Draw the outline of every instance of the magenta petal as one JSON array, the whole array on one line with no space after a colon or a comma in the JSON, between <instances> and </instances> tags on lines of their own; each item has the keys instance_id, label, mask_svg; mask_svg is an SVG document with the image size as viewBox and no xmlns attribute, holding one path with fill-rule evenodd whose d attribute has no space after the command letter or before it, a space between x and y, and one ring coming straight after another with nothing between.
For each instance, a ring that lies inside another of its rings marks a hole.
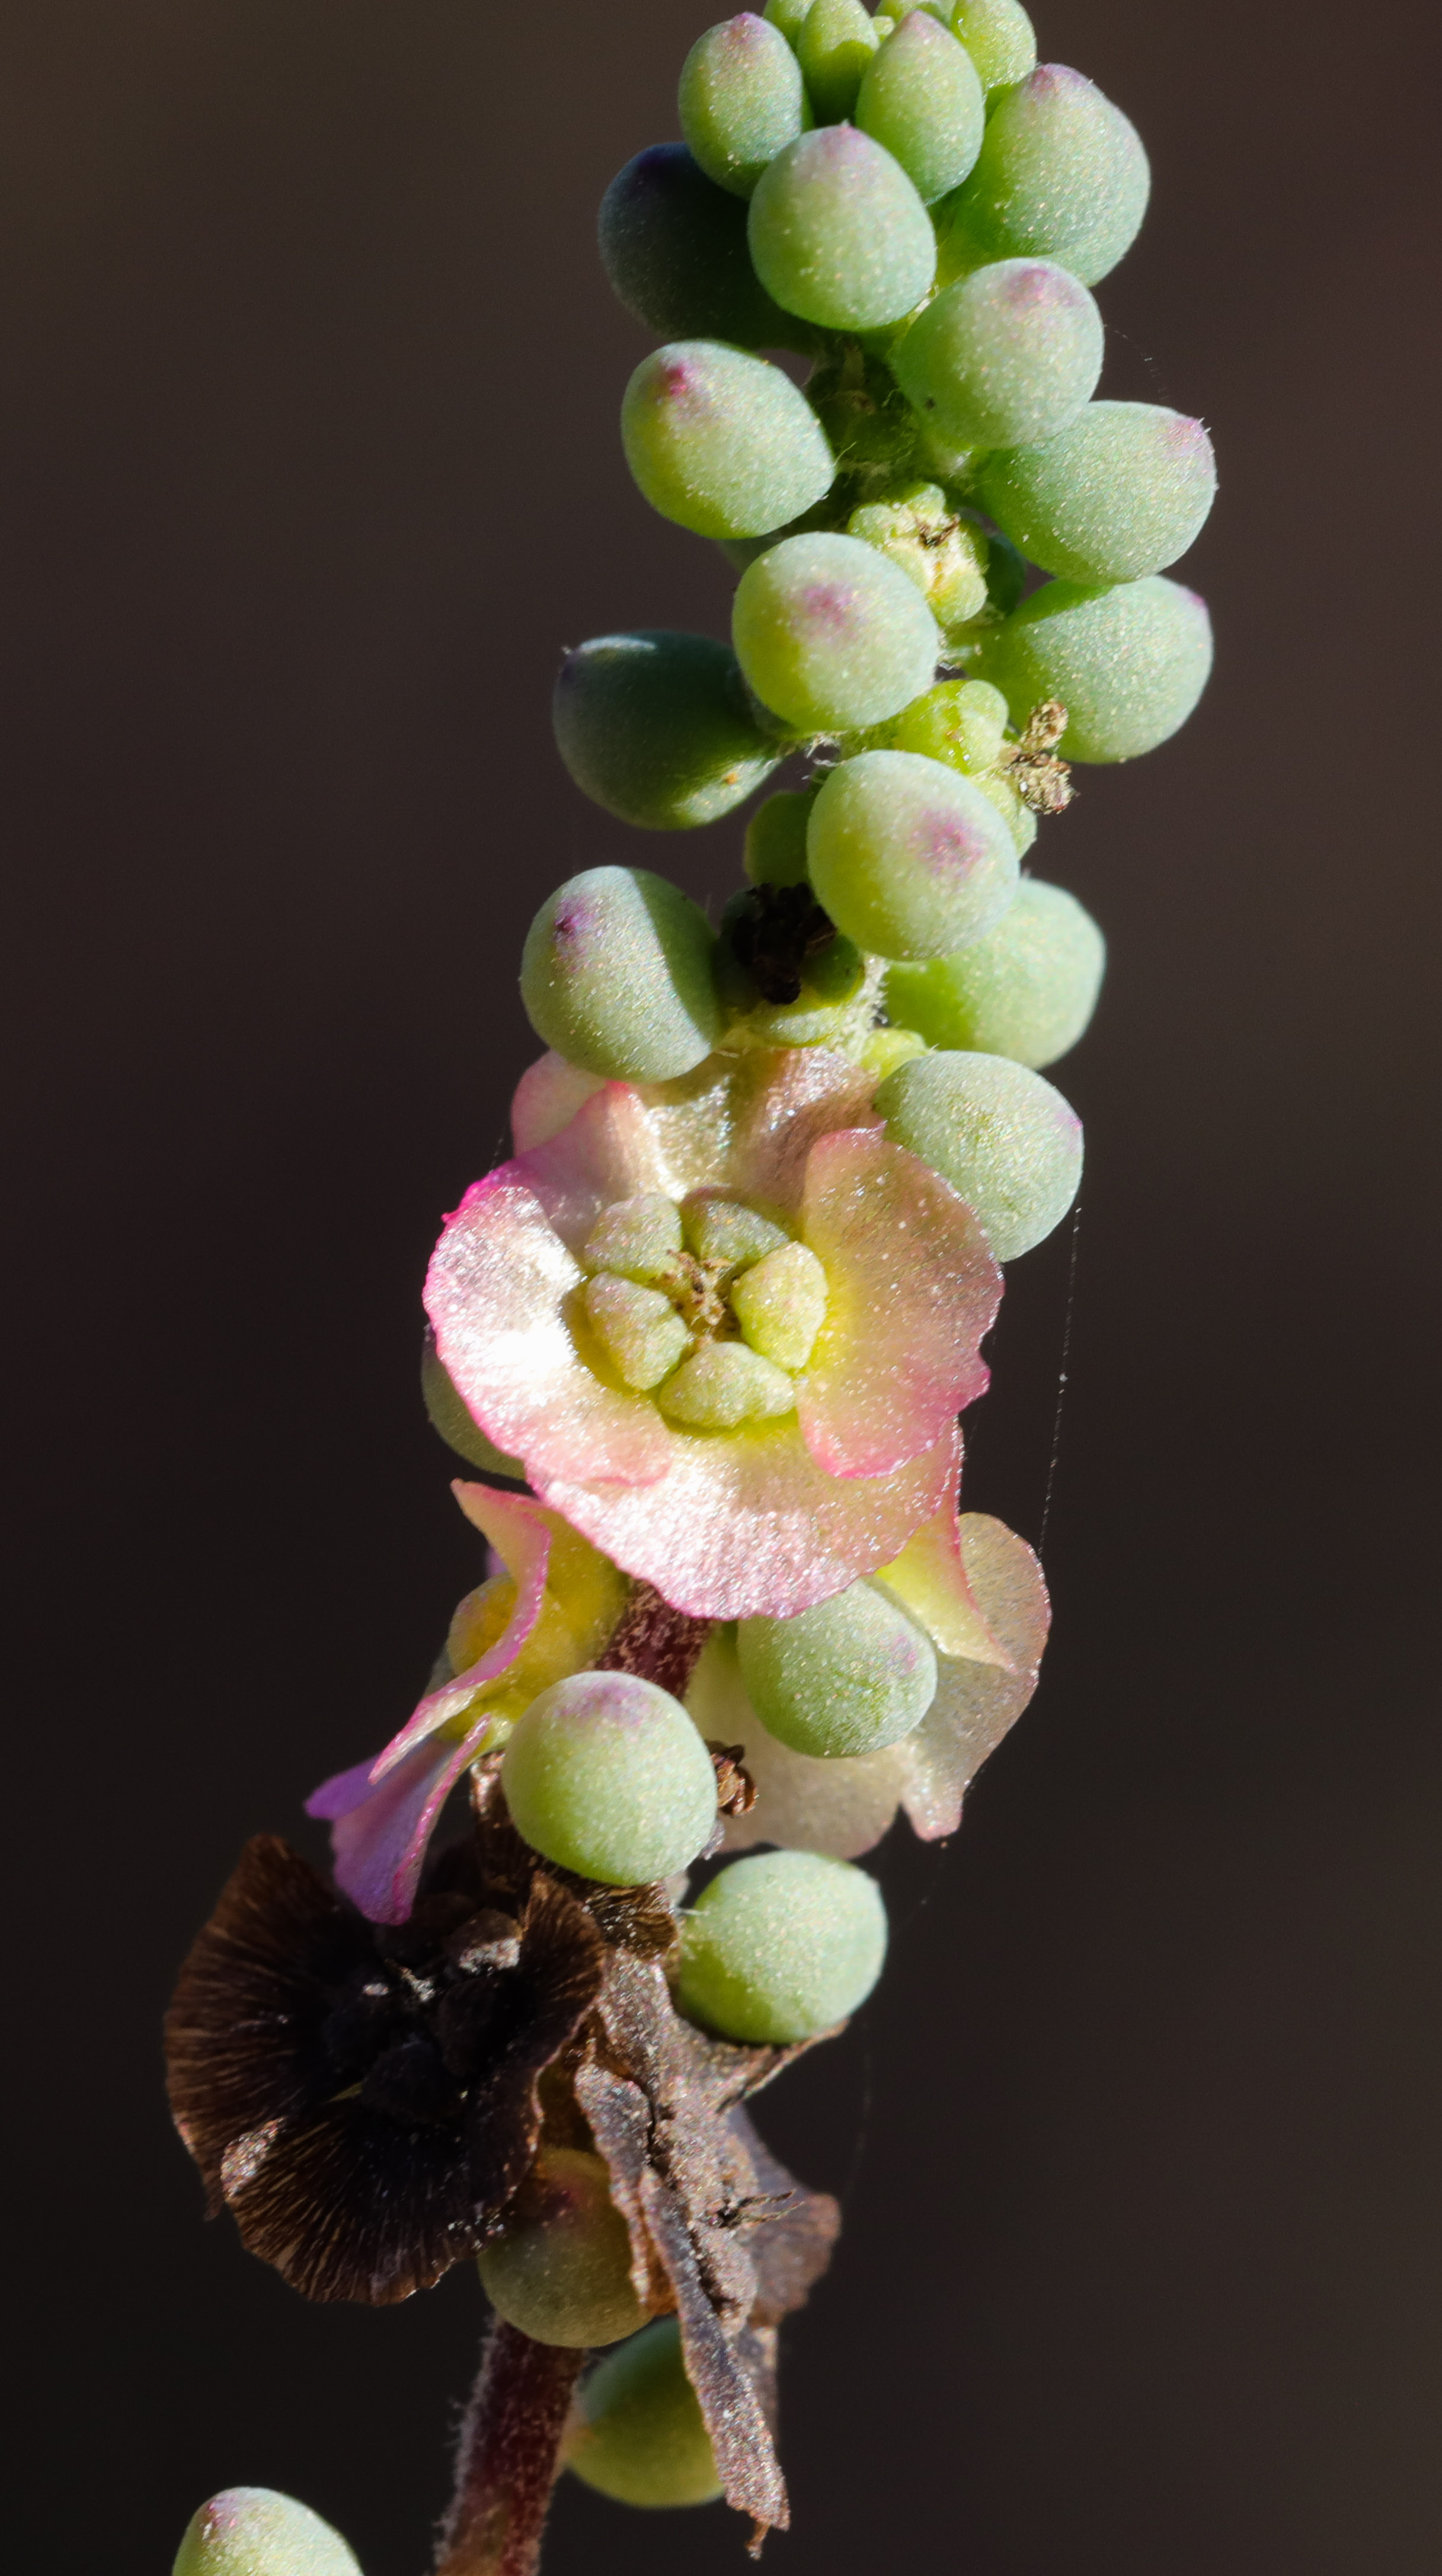
<instances>
[{"instance_id":1,"label":"magenta petal","mask_svg":"<svg viewBox=\"0 0 1442 2576\"><path fill-rule=\"evenodd\" d=\"M432 1259L424 1294L442 1363L477 1422L506 1454L524 1459L533 1485L545 1477L602 1476L630 1484L644 1483L665 1471L670 1435L649 1400L606 1386L577 1354L563 1307L583 1275L523 1172L559 1150L591 1114L590 1102L556 1143L503 1167L470 1190L459 1211L448 1220ZM603 1105L622 1085L595 1096Z\"/></svg>"},{"instance_id":2,"label":"magenta petal","mask_svg":"<svg viewBox=\"0 0 1442 2576\"><path fill-rule=\"evenodd\" d=\"M348 1816L371 1797L375 1788L374 1774L378 1757L373 1757L329 1778L304 1801L304 1813L313 1818L332 1821Z\"/></svg>"},{"instance_id":3,"label":"magenta petal","mask_svg":"<svg viewBox=\"0 0 1442 2576\"><path fill-rule=\"evenodd\" d=\"M484 1721L463 1738L419 1743L361 1803L339 1808L328 1801L359 1776L354 1772L338 1775L307 1801L307 1813L331 1816L335 1882L370 1919L382 1923L402 1923L411 1912L429 1838L449 1794L475 1752L485 1730Z\"/></svg>"},{"instance_id":4,"label":"magenta petal","mask_svg":"<svg viewBox=\"0 0 1442 2576\"><path fill-rule=\"evenodd\" d=\"M463 1713L479 1687L502 1676L516 1659L536 1625L544 1596L552 1539L543 1512L528 1498L499 1494L492 1489L456 1480L452 1489L468 1518L487 1538L517 1585L517 1599L508 1625L492 1647L472 1665L423 1697L406 1723L374 1763L371 1776L378 1781L404 1760L414 1746Z\"/></svg>"},{"instance_id":5,"label":"magenta petal","mask_svg":"<svg viewBox=\"0 0 1442 2576\"><path fill-rule=\"evenodd\" d=\"M798 1389L798 1415L808 1447L819 1465L838 1478L885 1474L934 1446L951 1417L985 1390L989 1373L980 1357L979 1342L995 1318L1003 1282L978 1221L956 1192L920 1159L873 1131L852 1131L824 1136L811 1150L802 1205L800 1233L826 1269L830 1302L813 1357Z\"/></svg>"},{"instance_id":6,"label":"magenta petal","mask_svg":"<svg viewBox=\"0 0 1442 2576\"><path fill-rule=\"evenodd\" d=\"M673 1435L665 1475L641 1489L552 1479L542 1485L543 1498L624 1570L653 1584L674 1607L697 1617L790 1616L834 1594L858 1576L892 1562L913 1532L955 1495L961 1452L959 1427L948 1418L944 1438L888 1476L837 1478L819 1468L792 1421L761 1424L729 1435Z\"/></svg>"}]
</instances>

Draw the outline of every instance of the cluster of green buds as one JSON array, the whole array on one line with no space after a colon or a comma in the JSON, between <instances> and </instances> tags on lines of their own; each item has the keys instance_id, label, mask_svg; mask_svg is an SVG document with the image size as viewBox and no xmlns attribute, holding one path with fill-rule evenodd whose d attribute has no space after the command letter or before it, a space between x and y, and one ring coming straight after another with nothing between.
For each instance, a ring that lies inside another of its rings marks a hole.
<instances>
[{"instance_id":1,"label":"cluster of green buds","mask_svg":"<svg viewBox=\"0 0 1442 2576\"><path fill-rule=\"evenodd\" d=\"M486 1481L455 1488L493 1563L458 1609L425 1697L382 1754L326 1782L309 1806L333 1825L335 1890L279 1842L253 1843L184 1971L169 2025L173 2098L184 2138L250 2244L311 2297L402 2298L472 2252L497 2319L441 2558L445 2576L526 2576L557 2460L609 2496L651 2507L725 2496L763 2527L786 2519L769 2429L776 2326L824 2267L838 2213L776 2166L740 2106L793 2050L834 2032L871 1994L887 1951L886 1909L864 1856L902 1811L927 1839L955 1830L965 1787L1033 1690L1048 1614L1036 1559L995 1520L958 1512L961 1409L981 1392L1002 1270L1062 1222L1080 1183L1081 1126L1044 1072L1082 1036L1103 976L1103 935L1072 895L1023 871L1042 820L1067 810L1074 764L1123 761L1163 743L1193 710L1211 665L1206 608L1167 574L1203 525L1216 477L1201 424L1155 405L1097 399L1104 331L1093 295L1142 222L1148 165L1131 123L1080 73L1042 64L1020 0L940 0L868 14L858 0L772 0L701 35L680 75L681 142L640 152L603 199L601 257L622 303L661 340L625 388L620 435L639 490L665 518L722 546L737 575L730 636L610 634L566 654L554 701L557 743L574 780L608 812L651 832L712 825L773 784L745 822L744 880L716 920L649 868L588 868L546 897L525 942L521 996L546 1051L516 1092L513 1157L474 1185L440 1236L427 1284L426 1400L437 1429ZM300 2505L242 2488L205 2506L183 2541L176 2576L348 2576L350 2551ZM469 1785L471 1841L430 1851L448 1797Z\"/></svg>"}]
</instances>

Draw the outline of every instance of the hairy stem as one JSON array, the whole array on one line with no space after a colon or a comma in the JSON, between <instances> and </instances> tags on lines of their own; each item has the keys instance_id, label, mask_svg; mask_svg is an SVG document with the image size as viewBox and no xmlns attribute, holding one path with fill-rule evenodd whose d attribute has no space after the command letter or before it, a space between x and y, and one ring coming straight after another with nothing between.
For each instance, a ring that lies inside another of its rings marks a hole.
<instances>
[{"instance_id":1,"label":"hairy stem","mask_svg":"<svg viewBox=\"0 0 1442 2576\"><path fill-rule=\"evenodd\" d=\"M463 2421L458 2448L455 2493L442 2530L436 2576L534 2576L571 2395L585 2357L583 2351L537 2343L508 2323L497 2322L488 2337L475 2387Z\"/></svg>"},{"instance_id":2,"label":"hairy stem","mask_svg":"<svg viewBox=\"0 0 1442 2576\"><path fill-rule=\"evenodd\" d=\"M651 1681L678 1698L684 1694L712 1623L676 1610L649 1583L637 1582L607 1647L597 1660L597 1669L630 1673Z\"/></svg>"}]
</instances>

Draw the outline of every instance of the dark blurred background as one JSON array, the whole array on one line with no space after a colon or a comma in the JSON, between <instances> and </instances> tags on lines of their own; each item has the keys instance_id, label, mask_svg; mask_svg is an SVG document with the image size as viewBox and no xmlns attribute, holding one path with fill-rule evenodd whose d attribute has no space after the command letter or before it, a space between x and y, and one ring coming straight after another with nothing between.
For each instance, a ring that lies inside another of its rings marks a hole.
<instances>
[{"instance_id":1,"label":"dark blurred background","mask_svg":"<svg viewBox=\"0 0 1442 2576\"><path fill-rule=\"evenodd\" d=\"M604 858L659 865L714 898L737 876L737 825L664 842L589 810L552 754L546 702L560 645L632 623L726 628L721 556L647 514L620 462L616 405L643 343L598 274L593 209L614 168L675 128L674 76L705 15L671 0L499 12L445 0L11 0L0 33L0 381L10 1380L14 1477L6 1819L9 2414L29 2410L8 2533L16 2565L164 2572L191 2508L222 2482L278 2484L337 2520L374 2576L420 2576L482 2317L469 2272L394 2313L307 2309L201 2209L163 2105L157 2023L177 1963L249 1831L306 1827L301 1797L399 1721L477 1559L416 1396L420 1277L439 1214L494 1157L528 1038L512 970L534 904L565 873ZM1433 2576L1442 2558L1442 1790L1432 1605L1437 1306L1435 709L1426 668L1436 624L1435 11L1046 1L1041 46L1095 76L1140 123L1157 175L1145 236L1104 289L1111 390L1204 412L1220 446L1224 497L1190 564L1218 619L1218 677L1185 735L1133 769L1094 772L1034 863L1081 893L1113 942L1099 1022L1058 1076L1090 1126L1075 1308L1047 1555L1058 1622L1040 1698L976 1789L959 1843L880 1855L897 1928L892 1971L862 2022L767 2100L770 2138L847 2206L836 2269L787 2337L783 2433L797 2528L767 2550L780 2576L942 2565L980 2576ZM1037 1537L1052 1454L1070 1256L1066 1232L1014 1270L967 1494ZM547 2569L741 2571L744 2529L722 2510L648 2518L572 2490L560 2499Z\"/></svg>"}]
</instances>

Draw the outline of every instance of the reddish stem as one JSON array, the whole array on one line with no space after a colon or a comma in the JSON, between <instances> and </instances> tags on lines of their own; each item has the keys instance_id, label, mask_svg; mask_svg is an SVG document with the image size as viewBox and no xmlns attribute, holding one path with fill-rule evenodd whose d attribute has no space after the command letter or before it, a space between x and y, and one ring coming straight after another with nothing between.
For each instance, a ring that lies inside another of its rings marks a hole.
<instances>
[{"instance_id":1,"label":"reddish stem","mask_svg":"<svg viewBox=\"0 0 1442 2576\"><path fill-rule=\"evenodd\" d=\"M480 2371L461 2429L454 2497L442 2531L436 2576L534 2576L572 2392L586 2355L580 2350L537 2343L508 2323L496 2322L485 2345Z\"/></svg>"},{"instance_id":2,"label":"reddish stem","mask_svg":"<svg viewBox=\"0 0 1442 2576\"><path fill-rule=\"evenodd\" d=\"M712 1623L674 1609L649 1583L637 1582L607 1647L597 1660L597 1669L636 1674L655 1683L678 1698L684 1694Z\"/></svg>"}]
</instances>

